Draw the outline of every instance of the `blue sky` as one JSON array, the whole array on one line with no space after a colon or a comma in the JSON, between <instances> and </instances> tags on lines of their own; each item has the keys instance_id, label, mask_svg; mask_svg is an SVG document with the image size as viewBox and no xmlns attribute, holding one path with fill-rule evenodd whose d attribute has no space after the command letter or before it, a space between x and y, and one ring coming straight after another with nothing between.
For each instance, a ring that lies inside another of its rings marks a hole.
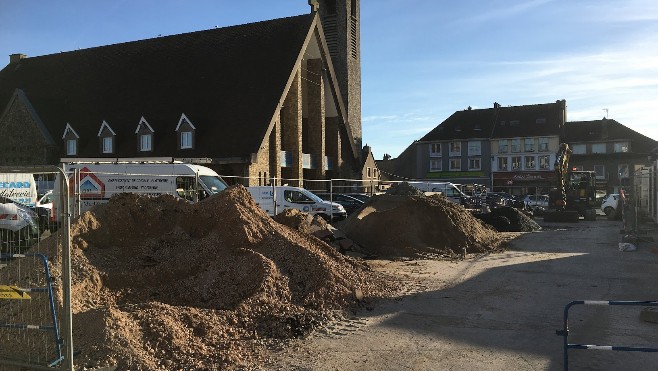
<instances>
[{"instance_id":1,"label":"blue sky","mask_svg":"<svg viewBox=\"0 0 658 371\"><path fill-rule=\"evenodd\" d=\"M547 103L566 98L569 121L602 119L605 115L653 139L658 139L658 0L487 0L361 0L362 114L364 142L371 146L378 160L387 152L394 157L456 111L468 108L490 108L495 101L504 106ZM19 53L36 56L91 47L308 13L307 0L205 0L199 1L165 0L66 1L0 0L0 59L0 67L8 64L8 54Z\"/></svg>"}]
</instances>

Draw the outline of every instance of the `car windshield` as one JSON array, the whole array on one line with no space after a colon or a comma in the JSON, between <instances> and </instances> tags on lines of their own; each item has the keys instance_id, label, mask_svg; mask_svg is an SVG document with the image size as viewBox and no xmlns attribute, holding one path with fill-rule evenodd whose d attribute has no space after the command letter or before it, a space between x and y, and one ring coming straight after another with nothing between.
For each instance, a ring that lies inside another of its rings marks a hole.
<instances>
[{"instance_id":1,"label":"car windshield","mask_svg":"<svg viewBox=\"0 0 658 371\"><path fill-rule=\"evenodd\" d=\"M215 194L227 188L227 185L220 178L216 176L200 175L199 178L202 183L206 186L209 191Z\"/></svg>"}]
</instances>

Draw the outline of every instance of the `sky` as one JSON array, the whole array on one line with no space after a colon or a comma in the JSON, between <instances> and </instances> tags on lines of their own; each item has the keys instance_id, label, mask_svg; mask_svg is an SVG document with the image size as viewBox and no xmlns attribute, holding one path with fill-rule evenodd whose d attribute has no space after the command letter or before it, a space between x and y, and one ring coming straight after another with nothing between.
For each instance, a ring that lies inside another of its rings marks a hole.
<instances>
[{"instance_id":1,"label":"sky","mask_svg":"<svg viewBox=\"0 0 658 371\"><path fill-rule=\"evenodd\" d=\"M471 107L476 109L493 107L494 101L505 106L551 103L561 99L567 100L567 121L596 120L607 117L658 141L658 1L648 0L361 0L361 46L363 143L371 146L377 160L388 154L394 157L457 111ZM9 54L22 53L30 57L80 49L297 15L311 12L306 0L124 0L102 1L76 0L52 1L24 0L0 0L0 59L0 68L9 63Z\"/></svg>"}]
</instances>

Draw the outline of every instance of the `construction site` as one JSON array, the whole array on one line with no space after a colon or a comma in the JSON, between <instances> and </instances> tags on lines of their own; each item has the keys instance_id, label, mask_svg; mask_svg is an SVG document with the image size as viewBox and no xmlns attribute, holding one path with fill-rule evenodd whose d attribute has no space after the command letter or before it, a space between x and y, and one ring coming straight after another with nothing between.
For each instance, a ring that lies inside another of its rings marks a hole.
<instances>
[{"instance_id":1,"label":"construction site","mask_svg":"<svg viewBox=\"0 0 658 371\"><path fill-rule=\"evenodd\" d=\"M626 220L609 220L603 214L595 221L550 224L505 207L506 228L502 231L440 194L428 196L404 182L383 194L374 196L345 220L330 224L321 217L288 209L271 218L256 204L244 186L236 185L194 204L168 194L156 197L124 192L72 219L70 226L70 251L66 253L64 229L44 233L30 249L3 251L0 356L4 369L67 369L67 361L76 369L94 370L337 369L560 369L563 365L563 340L554 333L562 327L563 307L574 300L652 300L658 293L647 284L656 271L655 224L641 224L631 252L620 248L630 235L620 233ZM624 345L655 344L656 320L648 304L615 312L600 307L592 313L579 313L572 336L600 344L620 342ZM620 356L581 355L572 350L571 364L590 369L619 369ZM623 364L645 365L656 360L635 351ZM65 328L69 322L71 330L68 342Z\"/></svg>"}]
</instances>

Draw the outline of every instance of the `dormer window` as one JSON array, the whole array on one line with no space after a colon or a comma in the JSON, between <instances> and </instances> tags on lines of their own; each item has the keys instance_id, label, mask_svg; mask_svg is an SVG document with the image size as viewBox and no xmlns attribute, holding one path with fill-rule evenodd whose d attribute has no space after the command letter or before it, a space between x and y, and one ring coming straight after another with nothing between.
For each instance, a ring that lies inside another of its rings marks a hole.
<instances>
[{"instance_id":1,"label":"dormer window","mask_svg":"<svg viewBox=\"0 0 658 371\"><path fill-rule=\"evenodd\" d=\"M152 134L143 134L141 135L140 136L140 151L152 151Z\"/></svg>"},{"instance_id":2,"label":"dormer window","mask_svg":"<svg viewBox=\"0 0 658 371\"><path fill-rule=\"evenodd\" d=\"M115 146L114 142L116 134L105 120L103 122L97 136L99 137L100 145L100 149L102 154L113 154L115 151Z\"/></svg>"},{"instance_id":3,"label":"dormer window","mask_svg":"<svg viewBox=\"0 0 658 371\"><path fill-rule=\"evenodd\" d=\"M186 131L180 133L180 140L181 138L180 144L180 148L183 149L188 149L192 148L192 132Z\"/></svg>"},{"instance_id":4,"label":"dormer window","mask_svg":"<svg viewBox=\"0 0 658 371\"><path fill-rule=\"evenodd\" d=\"M66 146L66 156L74 156L78 155L78 144L79 136L71 126L71 125L67 123L62 138L65 142Z\"/></svg>"},{"instance_id":5,"label":"dormer window","mask_svg":"<svg viewBox=\"0 0 658 371\"><path fill-rule=\"evenodd\" d=\"M102 140L102 153L107 154L109 154L113 153L113 139L115 138L107 136L109 137L103 137Z\"/></svg>"},{"instance_id":6,"label":"dormer window","mask_svg":"<svg viewBox=\"0 0 658 371\"><path fill-rule=\"evenodd\" d=\"M77 155L77 139L69 139L67 140L66 141L66 148L67 148L66 152L67 156L72 156Z\"/></svg>"},{"instance_id":7,"label":"dormer window","mask_svg":"<svg viewBox=\"0 0 658 371\"><path fill-rule=\"evenodd\" d=\"M153 139L154 131L152 127L148 123L144 117L142 117L136 129L135 133L137 136L137 141L138 151L143 152L149 152L153 150Z\"/></svg>"},{"instance_id":8,"label":"dormer window","mask_svg":"<svg viewBox=\"0 0 658 371\"><path fill-rule=\"evenodd\" d=\"M177 132L178 140L178 149L182 150L185 149L193 149L195 146L195 134L196 128L186 116L185 114L182 114L178 124L175 131Z\"/></svg>"}]
</instances>

